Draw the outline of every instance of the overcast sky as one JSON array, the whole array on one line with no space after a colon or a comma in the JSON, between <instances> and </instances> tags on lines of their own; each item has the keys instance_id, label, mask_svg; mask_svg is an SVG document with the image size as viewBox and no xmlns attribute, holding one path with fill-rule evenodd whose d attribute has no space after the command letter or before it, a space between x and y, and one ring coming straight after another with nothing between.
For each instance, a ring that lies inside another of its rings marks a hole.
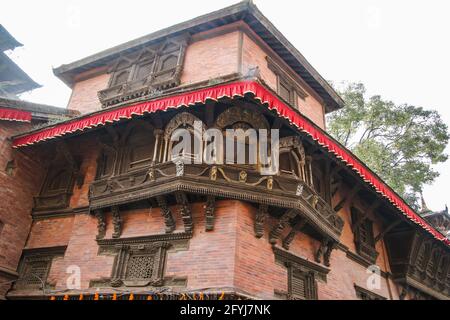
<instances>
[{"instance_id":1,"label":"overcast sky","mask_svg":"<svg viewBox=\"0 0 450 320\"><path fill-rule=\"evenodd\" d=\"M447 124L450 125L450 110L448 101L450 66L450 1L423 1L317 0L313 1L285 0L254 0L257 6L327 80L336 81L361 81L366 85L369 94L378 94L397 103L407 103L439 111ZM86 0L54 1L47 0L31 1L15 0L2 3L0 13L0 21L24 47L16 49L11 56L42 88L21 96L27 100L63 107L67 105L71 90L52 74L53 68L182 21L234 4L236 0L145 1L141 0L114 1ZM426 187L425 195L429 208L441 211L447 202L450 185L450 161L437 167L441 175L432 186Z\"/></svg>"}]
</instances>

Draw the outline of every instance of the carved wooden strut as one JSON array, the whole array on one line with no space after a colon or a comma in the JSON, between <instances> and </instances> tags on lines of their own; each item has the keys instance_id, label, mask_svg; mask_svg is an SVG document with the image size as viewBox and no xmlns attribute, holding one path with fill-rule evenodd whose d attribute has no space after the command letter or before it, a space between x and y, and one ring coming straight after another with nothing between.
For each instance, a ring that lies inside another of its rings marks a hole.
<instances>
[{"instance_id":1,"label":"carved wooden strut","mask_svg":"<svg viewBox=\"0 0 450 320\"><path fill-rule=\"evenodd\" d=\"M98 239L103 239L106 233L106 225L105 216L102 210L95 210L94 214L97 220L97 225L98 233L96 237Z\"/></svg>"},{"instance_id":2,"label":"carved wooden strut","mask_svg":"<svg viewBox=\"0 0 450 320\"><path fill-rule=\"evenodd\" d=\"M166 198L163 196L157 196L156 199L161 211L162 216L164 217L165 225L165 229L166 233L170 233L174 231L176 226L175 223L172 213L167 204Z\"/></svg>"},{"instance_id":3,"label":"carved wooden strut","mask_svg":"<svg viewBox=\"0 0 450 320\"><path fill-rule=\"evenodd\" d=\"M194 232L193 231L193 225L192 214L189 202L186 193L182 192L177 192L175 195L177 203L181 206L180 211L182 218L184 224L185 232L190 233Z\"/></svg>"},{"instance_id":4,"label":"carved wooden strut","mask_svg":"<svg viewBox=\"0 0 450 320\"><path fill-rule=\"evenodd\" d=\"M210 195L206 197L208 198L207 199L205 207L205 221L206 219L205 226L205 230L208 231L212 231L214 228L214 223L215 203L215 197Z\"/></svg>"},{"instance_id":5,"label":"carved wooden strut","mask_svg":"<svg viewBox=\"0 0 450 320\"><path fill-rule=\"evenodd\" d=\"M276 244L277 241L281 235L282 232L292 218L294 218L297 214L294 210L290 209L282 215L278 222L278 223L272 230L270 234L269 242L273 245Z\"/></svg>"},{"instance_id":6,"label":"carved wooden strut","mask_svg":"<svg viewBox=\"0 0 450 320\"><path fill-rule=\"evenodd\" d=\"M255 218L254 231L255 229L255 235L257 238L261 238L263 236L264 232L264 223L268 215L268 206L262 203L259 207L258 211Z\"/></svg>"},{"instance_id":7,"label":"carved wooden strut","mask_svg":"<svg viewBox=\"0 0 450 320\"><path fill-rule=\"evenodd\" d=\"M111 208L112 214L112 219L114 230L112 236L114 238L119 238L122 232L122 219L120 215L120 211L118 206L114 206Z\"/></svg>"}]
</instances>

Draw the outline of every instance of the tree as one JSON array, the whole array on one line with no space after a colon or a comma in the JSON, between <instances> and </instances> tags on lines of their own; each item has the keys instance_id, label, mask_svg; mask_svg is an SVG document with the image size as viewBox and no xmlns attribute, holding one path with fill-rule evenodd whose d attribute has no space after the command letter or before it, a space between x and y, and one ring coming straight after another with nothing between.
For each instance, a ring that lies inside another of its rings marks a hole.
<instances>
[{"instance_id":1,"label":"tree","mask_svg":"<svg viewBox=\"0 0 450 320\"><path fill-rule=\"evenodd\" d=\"M448 129L437 111L432 111L406 104L397 105L390 101L383 100L378 94L367 99L364 85L360 83L347 83L339 93L346 103L345 107L331 114L327 118L329 132L340 142L348 148L412 206L417 209L419 201L419 196L425 184L431 184L440 174L433 169L434 164L446 161L448 156L444 151L449 139Z\"/></svg>"}]
</instances>

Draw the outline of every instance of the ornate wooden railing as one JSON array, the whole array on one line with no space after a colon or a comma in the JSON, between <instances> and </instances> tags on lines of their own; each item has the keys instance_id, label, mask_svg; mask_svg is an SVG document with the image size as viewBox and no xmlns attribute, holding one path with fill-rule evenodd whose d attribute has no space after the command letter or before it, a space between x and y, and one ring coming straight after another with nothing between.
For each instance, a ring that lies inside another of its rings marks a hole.
<instances>
[{"instance_id":1,"label":"ornate wooden railing","mask_svg":"<svg viewBox=\"0 0 450 320\"><path fill-rule=\"evenodd\" d=\"M309 186L304 182L293 176L286 175L266 176L261 175L257 170L230 165L185 164L181 161L176 163L170 162L163 163L124 174L111 177L93 182L90 188L90 209L94 210L155 197L179 191L191 193L236 199L278 207L296 209L311 224L315 226L328 237L338 240L343 227L343 221L330 206Z\"/></svg>"}]
</instances>

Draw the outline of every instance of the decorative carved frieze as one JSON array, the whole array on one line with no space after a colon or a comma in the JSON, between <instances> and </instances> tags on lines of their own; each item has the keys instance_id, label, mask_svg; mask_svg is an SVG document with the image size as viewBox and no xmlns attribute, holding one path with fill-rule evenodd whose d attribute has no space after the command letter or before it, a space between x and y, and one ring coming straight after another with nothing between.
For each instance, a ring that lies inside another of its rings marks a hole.
<instances>
[{"instance_id":1,"label":"decorative carved frieze","mask_svg":"<svg viewBox=\"0 0 450 320\"><path fill-rule=\"evenodd\" d=\"M215 209L215 196L209 195L208 194L207 199L205 206L205 230L208 231L212 231L214 228L214 221L215 215L214 217Z\"/></svg>"},{"instance_id":2,"label":"decorative carved frieze","mask_svg":"<svg viewBox=\"0 0 450 320\"><path fill-rule=\"evenodd\" d=\"M156 199L161 211L161 213L164 218L164 220L166 228L166 233L170 233L174 231L176 226L175 224L175 220L174 219L171 211L167 204L166 198L163 196L157 196Z\"/></svg>"}]
</instances>

